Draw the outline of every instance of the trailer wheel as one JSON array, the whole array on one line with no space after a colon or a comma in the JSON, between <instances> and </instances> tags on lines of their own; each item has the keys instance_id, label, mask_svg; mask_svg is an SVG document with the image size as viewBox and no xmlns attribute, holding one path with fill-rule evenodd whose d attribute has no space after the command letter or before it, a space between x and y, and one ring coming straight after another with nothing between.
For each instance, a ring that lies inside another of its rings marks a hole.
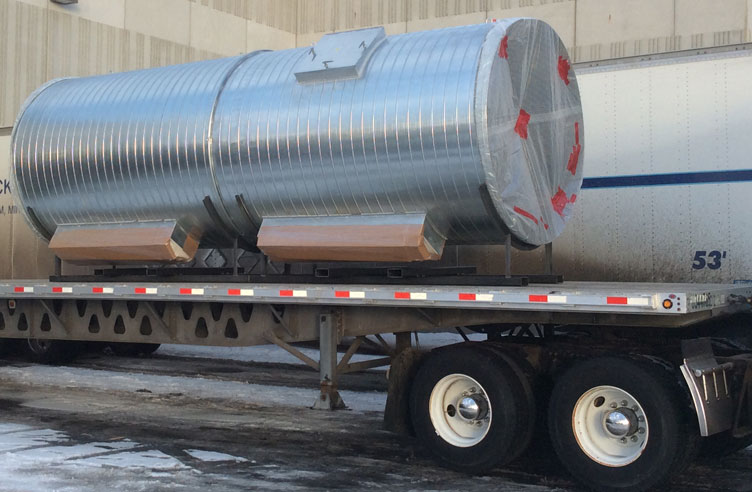
<instances>
[{"instance_id":1,"label":"trailer wheel","mask_svg":"<svg viewBox=\"0 0 752 492\"><path fill-rule=\"evenodd\" d=\"M663 368L651 362L611 357L603 357L582 362L565 373L555 384L549 407L549 429L553 446L561 461L575 477L591 488L598 490L643 490L658 485L683 469L693 457L699 441L699 433L691 417L677 381Z\"/></svg>"},{"instance_id":2,"label":"trailer wheel","mask_svg":"<svg viewBox=\"0 0 752 492\"><path fill-rule=\"evenodd\" d=\"M506 463L518 455L516 448L525 437L532 414L527 411L522 385L516 372L499 356L488 350L482 350L465 344L434 351L420 367L413 382L410 400L410 413L416 435L429 451L447 465L460 471L475 473L486 471Z\"/></svg>"},{"instance_id":3,"label":"trailer wheel","mask_svg":"<svg viewBox=\"0 0 752 492\"><path fill-rule=\"evenodd\" d=\"M109 345L112 351L115 355L125 357L148 356L155 352L160 346L160 344L138 343L113 343Z\"/></svg>"},{"instance_id":4,"label":"trailer wheel","mask_svg":"<svg viewBox=\"0 0 752 492\"><path fill-rule=\"evenodd\" d=\"M26 351L29 358L34 362L44 364L57 364L69 362L76 358L82 351L82 343L62 340L29 338L26 344Z\"/></svg>"}]
</instances>

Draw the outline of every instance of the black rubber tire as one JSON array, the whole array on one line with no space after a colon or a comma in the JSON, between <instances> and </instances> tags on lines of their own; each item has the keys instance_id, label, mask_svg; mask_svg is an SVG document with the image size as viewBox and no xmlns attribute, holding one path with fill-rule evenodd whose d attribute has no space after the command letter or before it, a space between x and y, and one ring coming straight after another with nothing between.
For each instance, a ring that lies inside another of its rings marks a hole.
<instances>
[{"instance_id":1,"label":"black rubber tire","mask_svg":"<svg viewBox=\"0 0 752 492\"><path fill-rule=\"evenodd\" d=\"M0 339L0 357L4 357L12 353L13 345L13 340L9 339Z\"/></svg>"},{"instance_id":2,"label":"black rubber tire","mask_svg":"<svg viewBox=\"0 0 752 492\"><path fill-rule=\"evenodd\" d=\"M501 344L475 342L469 345L491 351L503 360L518 377L522 391L515 395L521 397L520 406L520 411L531 417L523 420L528 425L520 434L509 461L512 462L528 450L535 434L536 427L545 427L545 425L537 426L539 411L535 396L539 386L537 376L533 368L528 361L523 358L517 353L512 352ZM545 422L545 419L540 421Z\"/></svg>"},{"instance_id":3,"label":"black rubber tire","mask_svg":"<svg viewBox=\"0 0 752 492\"><path fill-rule=\"evenodd\" d=\"M699 442L699 432L696 419L690 412L686 394L682 389L675 374L651 361L612 357L603 357L580 362L563 374L555 383L549 405L549 431L553 447L560 460L573 476L593 490L632 491L646 490L666 482L686 467L696 455ZM575 405L581 396L591 389L603 385L614 386L627 392L635 398L643 408L649 427L649 436L645 449L637 460L627 465L613 467L600 464L588 457L581 449L575 437L572 422Z\"/></svg>"},{"instance_id":4,"label":"black rubber tire","mask_svg":"<svg viewBox=\"0 0 752 492\"><path fill-rule=\"evenodd\" d=\"M160 344L136 343L110 343L110 348L115 355L125 357L135 357L139 356L144 357L151 355L160 347Z\"/></svg>"},{"instance_id":5,"label":"black rubber tire","mask_svg":"<svg viewBox=\"0 0 752 492\"><path fill-rule=\"evenodd\" d=\"M711 460L723 458L738 452L752 445L752 435L747 436L740 438L734 438L731 434L730 430L710 436L701 439L700 457L707 460Z\"/></svg>"},{"instance_id":6,"label":"black rubber tire","mask_svg":"<svg viewBox=\"0 0 752 492\"><path fill-rule=\"evenodd\" d=\"M82 353L83 349L83 344L79 342L59 340L41 339L30 338L25 340L23 345L25 349L28 359L34 362L44 364L60 364L72 361Z\"/></svg>"},{"instance_id":7,"label":"black rubber tire","mask_svg":"<svg viewBox=\"0 0 752 492\"><path fill-rule=\"evenodd\" d=\"M534 416L525 408L524 388L517 374L501 357L489 350L476 347L471 344L462 344L434 350L421 365L412 384L410 399L410 414L415 434L423 444L439 461L456 470L468 473L481 473L506 464L519 454L517 448L524 439L529 427L529 419ZM430 417L429 404L431 394L436 384L445 376L458 373L466 375L474 379L484 388L492 410L491 425L485 437L475 445L467 447L454 446L438 435Z\"/></svg>"}]
</instances>

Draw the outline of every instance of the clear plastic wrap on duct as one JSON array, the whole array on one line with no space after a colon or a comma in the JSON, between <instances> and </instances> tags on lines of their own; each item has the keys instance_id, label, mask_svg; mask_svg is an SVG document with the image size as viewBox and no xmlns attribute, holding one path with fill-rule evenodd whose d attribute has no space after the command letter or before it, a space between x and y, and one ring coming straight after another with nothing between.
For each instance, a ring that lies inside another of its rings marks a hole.
<instances>
[{"instance_id":1,"label":"clear plastic wrap on duct","mask_svg":"<svg viewBox=\"0 0 752 492\"><path fill-rule=\"evenodd\" d=\"M489 194L506 226L518 240L531 245L540 245L551 241L561 233L572 212L582 181L583 122L579 91L566 49L554 31L544 23L528 19L508 19L498 23L500 29L491 30L483 46L484 52L495 52L496 56L482 55L478 73L478 86L488 85L488 91L477 91L476 115L485 115L486 124L479 124L479 141Z\"/></svg>"}]
</instances>

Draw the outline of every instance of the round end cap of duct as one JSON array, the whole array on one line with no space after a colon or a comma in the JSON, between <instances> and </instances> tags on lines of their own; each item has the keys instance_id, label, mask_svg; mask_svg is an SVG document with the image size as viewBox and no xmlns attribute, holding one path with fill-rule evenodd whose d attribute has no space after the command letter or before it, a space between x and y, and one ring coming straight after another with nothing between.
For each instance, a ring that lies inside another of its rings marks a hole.
<instances>
[{"instance_id":1,"label":"round end cap of duct","mask_svg":"<svg viewBox=\"0 0 752 492\"><path fill-rule=\"evenodd\" d=\"M497 213L516 240L534 246L551 242L560 234L571 215L581 186L584 139L583 116L578 85L567 50L554 30L544 22L532 19L507 19L496 23L485 39L479 68L476 101L477 129L487 188Z\"/></svg>"}]
</instances>

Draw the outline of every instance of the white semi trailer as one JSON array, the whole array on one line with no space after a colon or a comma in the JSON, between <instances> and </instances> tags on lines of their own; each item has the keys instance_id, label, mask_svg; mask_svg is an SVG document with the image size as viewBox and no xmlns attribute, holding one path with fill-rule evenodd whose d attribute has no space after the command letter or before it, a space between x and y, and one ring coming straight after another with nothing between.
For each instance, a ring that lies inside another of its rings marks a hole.
<instances>
[{"instance_id":1,"label":"white semi trailer","mask_svg":"<svg viewBox=\"0 0 752 492\"><path fill-rule=\"evenodd\" d=\"M752 140L748 136L752 112L752 94L747 86L752 72L752 45L736 46L598 63L575 65L582 97L586 126L585 179L573 220L555 242L557 270L568 278L605 281L650 281L735 283L752 281L752 216L749 212L752 188Z\"/></svg>"},{"instance_id":2,"label":"white semi trailer","mask_svg":"<svg viewBox=\"0 0 752 492\"><path fill-rule=\"evenodd\" d=\"M90 341L148 344L173 343L225 346L275 343L321 372L320 408L341 408L337 385L338 374L392 363L387 413L395 427L410 427L440 462L473 474L511 462L529 446L535 427L547 422L551 442L563 464L584 484L598 490L641 490L662 484L688 464L702 446L706 452L727 453L749 444L752 427L752 350L744 344L749 337L752 286L732 281L750 278L750 260L745 258L749 221L744 176L747 145L743 126L752 104L741 85L752 64L745 51L579 68L588 145L585 180L574 222L554 246L556 272L590 281L560 281L547 261L548 275L520 277L471 275L461 268L418 270L404 267L357 270L317 269L313 275L228 274L213 277L175 270L101 271L99 276L0 282L0 338L37 340L38 349L56 347L45 340ZM410 348L410 333L443 330L486 332L486 342L467 342L420 355ZM397 347L387 359L350 364L349 360L361 344L383 333L397 333ZM320 361L305 357L290 343L319 339ZM335 347L344 336L356 340L340 360Z\"/></svg>"}]
</instances>

